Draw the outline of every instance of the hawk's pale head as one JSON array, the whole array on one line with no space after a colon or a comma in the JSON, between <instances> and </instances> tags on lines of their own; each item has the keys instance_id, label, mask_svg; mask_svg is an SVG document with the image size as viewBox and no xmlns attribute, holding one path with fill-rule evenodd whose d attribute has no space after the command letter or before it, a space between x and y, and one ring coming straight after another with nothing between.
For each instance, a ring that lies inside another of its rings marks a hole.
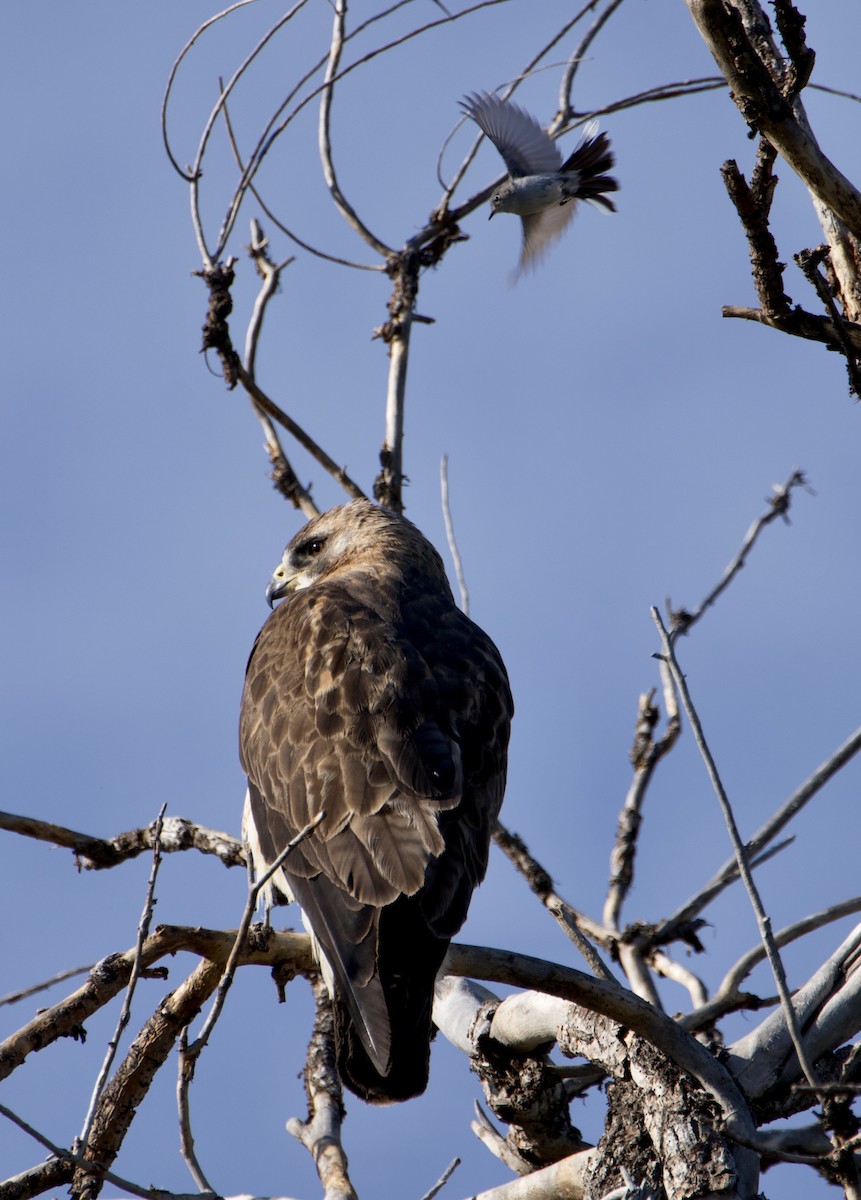
<instances>
[{"instance_id":1,"label":"hawk's pale head","mask_svg":"<svg viewBox=\"0 0 861 1200\"><path fill-rule=\"evenodd\" d=\"M437 579L448 589L441 559L415 526L405 518L367 500L360 499L332 509L312 519L289 543L266 589L266 597L271 607L275 601L310 586L334 573L359 570L379 575L402 572L406 564L414 563L432 579Z\"/></svg>"}]
</instances>

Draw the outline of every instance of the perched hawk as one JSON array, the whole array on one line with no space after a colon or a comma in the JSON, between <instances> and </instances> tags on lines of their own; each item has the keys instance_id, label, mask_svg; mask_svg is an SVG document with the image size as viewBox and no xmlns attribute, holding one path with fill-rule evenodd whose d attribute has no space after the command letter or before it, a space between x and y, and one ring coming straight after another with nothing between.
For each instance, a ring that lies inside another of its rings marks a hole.
<instances>
[{"instance_id":1,"label":"perched hawk","mask_svg":"<svg viewBox=\"0 0 861 1200\"><path fill-rule=\"evenodd\" d=\"M260 631L249 661L240 717L240 757L249 781L245 825L257 866L262 869L324 808L325 821L291 853L277 879L281 892L301 906L334 999L340 1073L347 1086L367 1101L385 1103L420 1094L427 1085L434 981L449 943L464 922L473 890L485 874L492 827L503 798L512 701L504 665L493 642L455 606L439 555L411 522L366 500L357 500L316 517L291 540L267 590L268 601L285 598Z\"/></svg>"}]
</instances>

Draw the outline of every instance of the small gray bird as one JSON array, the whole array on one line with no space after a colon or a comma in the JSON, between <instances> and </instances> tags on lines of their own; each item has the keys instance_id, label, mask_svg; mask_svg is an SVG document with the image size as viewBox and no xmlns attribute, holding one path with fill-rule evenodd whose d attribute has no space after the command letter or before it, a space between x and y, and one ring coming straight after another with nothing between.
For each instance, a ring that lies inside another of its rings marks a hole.
<instances>
[{"instance_id":1,"label":"small gray bird","mask_svg":"<svg viewBox=\"0 0 861 1200\"><path fill-rule=\"evenodd\" d=\"M509 175L491 197L491 218L498 212L512 212L522 217L523 241L517 277L528 267L533 267L552 241L561 235L574 213L576 200L589 200L615 212L615 205L605 193L618 191L618 181L605 173L613 166L614 160L606 134L587 136L564 163L557 144L533 116L509 101L487 93L473 93L460 102L465 112L494 144L504 159Z\"/></svg>"}]
</instances>

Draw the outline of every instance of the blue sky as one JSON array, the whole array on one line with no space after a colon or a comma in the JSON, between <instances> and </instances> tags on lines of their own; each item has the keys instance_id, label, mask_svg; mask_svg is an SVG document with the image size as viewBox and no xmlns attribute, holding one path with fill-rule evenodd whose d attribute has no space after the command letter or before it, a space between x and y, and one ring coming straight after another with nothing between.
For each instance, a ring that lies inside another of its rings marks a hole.
<instances>
[{"instance_id":1,"label":"blue sky","mask_svg":"<svg viewBox=\"0 0 861 1200\"><path fill-rule=\"evenodd\" d=\"M679 651L743 832L749 834L859 725L859 415L838 356L751 324L721 320L721 304L754 304L745 241L718 174L727 157L749 172L755 150L728 95L716 92L606 117L622 187L615 216L585 209L536 273L509 287L520 241L517 219L476 213L463 224L469 238L422 280L419 310L437 321L413 332L406 422L407 513L444 552L438 461L447 452L455 521L477 620L501 646L518 707L503 820L523 835L575 907L600 916L616 819L627 785L637 695L657 683L651 604L695 605L716 582L775 483L803 467L816 494L797 493L789 525L772 525L740 578ZM3 118L7 181L3 194L6 359L0 481L5 519L0 685L4 806L104 836L151 821L159 808L238 834L243 788L236 752L237 713L246 656L266 612L262 588L301 519L270 489L259 428L243 395L227 392L198 351L205 306L185 188L164 157L157 115L172 58L211 8L202 3L28 5L4 6ZM440 199L435 163L464 93L503 85L569 14L568 4L507 4L414 43L350 75L333 106L333 139L343 190L370 226L391 245L402 245ZM267 391L369 490L382 437L387 356L371 331L386 318L387 278L332 266L300 253L268 311L257 376ZM304 1110L299 1080L310 1005L301 981L279 1008L265 972L243 972L192 1096L199 1155L218 1189L308 1197L320 1192L308 1154L282 1131L285 1119ZM109 873L76 875L68 853L3 835L6 991L133 944L149 866L141 860ZM438 1039L428 1096L390 1111L351 1104L344 1137L359 1195L420 1197L457 1153L465 1162L443 1194L462 1197L509 1177L468 1132L477 1085L459 1054ZM628 919L658 920L683 902L730 853L716 805L687 731L651 786ZM629 0L592 48L573 95L578 109L592 109L656 84L715 73L684 5ZM857 891L858 763L849 766L797 822L798 842L760 873L776 928ZM329 204L316 157L316 113L311 109L269 155L259 181L269 202L300 235L334 253L374 261ZM40 1055L5 1085L3 1100L61 1143L78 1131L114 1013L90 1023L88 1045L61 1044ZM281 10L261 1L205 36L177 83L172 132L179 161L188 162L217 87ZM579 964L568 945L497 852L462 938ZM318 0L274 43L235 101L236 130L246 147L299 72L324 50L332 11ZM162 866L157 921L234 926L242 911L245 879L213 862L173 856ZM138 1117L117 1168L132 1178L180 1190L191 1185L177 1148L172 1079L166 1071ZM818 81L857 92L858 7L833 0L808 20ZM689 963L712 985L757 936L747 901L733 890L710 909L705 958ZM824 149L849 177L859 178L858 105L808 92L808 111ZM782 259L822 239L804 189L782 165L773 221ZM220 132L203 181L203 211L212 237L231 193L234 175ZM244 253L249 207L230 246L241 259L231 328L239 345L257 285ZM797 986L845 934L845 922L787 953L790 982ZM524 85L518 100L545 121L555 113L559 70L546 70ZM0 1125L0 1160L15 1173L41 1155L20 1132ZM764 1178L769 1195L819 1197L825 1185L783 1169ZM300 451L293 464L324 507L343 496ZM464 197L500 173L496 151L482 147ZM805 281L790 264L785 287L796 303L818 311ZM440 15L430 0L418 0L392 28ZM39 1000L1 1010L4 1029L24 1023ZM453 170L474 134L462 128L443 160ZM141 1022L165 989L148 982L135 1013ZM600 1132L596 1113L574 1106L588 1136ZM292 251L264 221L276 258ZM754 1026L753 1015L727 1025L732 1037ZM687 1001L667 984L670 1012Z\"/></svg>"}]
</instances>

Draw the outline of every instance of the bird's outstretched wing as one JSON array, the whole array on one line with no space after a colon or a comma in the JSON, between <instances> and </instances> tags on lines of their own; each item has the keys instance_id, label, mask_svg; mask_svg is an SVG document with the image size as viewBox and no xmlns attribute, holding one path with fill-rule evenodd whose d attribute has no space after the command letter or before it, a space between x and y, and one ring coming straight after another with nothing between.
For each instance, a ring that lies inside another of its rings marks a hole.
<instances>
[{"instance_id":1,"label":"bird's outstretched wing","mask_svg":"<svg viewBox=\"0 0 861 1200\"><path fill-rule=\"evenodd\" d=\"M495 95L484 92L470 94L460 103L467 115L471 117L494 144L502 156L510 174L513 178L556 171L562 166L562 156L556 144L534 117L516 105Z\"/></svg>"},{"instance_id":2,"label":"bird's outstretched wing","mask_svg":"<svg viewBox=\"0 0 861 1200\"><path fill-rule=\"evenodd\" d=\"M560 236L574 215L576 205L570 202L565 205L556 205L536 214L522 216L522 229L523 235L520 259L515 278L535 267L554 240Z\"/></svg>"}]
</instances>

